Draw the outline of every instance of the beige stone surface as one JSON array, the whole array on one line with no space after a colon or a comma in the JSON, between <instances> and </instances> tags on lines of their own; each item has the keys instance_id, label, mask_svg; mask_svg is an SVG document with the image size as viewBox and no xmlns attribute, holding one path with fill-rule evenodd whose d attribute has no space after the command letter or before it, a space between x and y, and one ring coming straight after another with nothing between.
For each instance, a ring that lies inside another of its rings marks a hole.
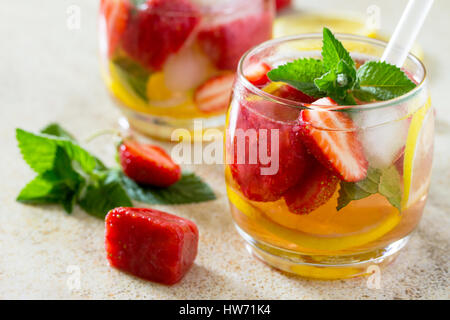
<instances>
[{"instance_id":1,"label":"beige stone surface","mask_svg":"<svg viewBox=\"0 0 450 320\"><path fill-rule=\"evenodd\" d=\"M450 43L448 39L450 2L445 0L437 0L420 38L426 53L426 63L429 70L434 105L437 111L436 154L430 196L423 219L408 245L394 263L382 272L381 289L367 289L366 279L354 279L342 281L312 281L280 273L248 255L231 223L221 166L198 166L194 170L210 183L219 198L215 202L163 208L197 222L201 236L198 257L193 268L178 285L167 287L134 278L109 267L105 258L103 243L104 225L102 221L87 215L77 208L70 217L58 208L50 206L27 206L14 202L18 192L33 175L22 160L16 145L14 129L18 127L36 131L51 121L60 122L78 137L83 138L100 129L117 127L118 112L114 107L101 81L98 69L96 19L98 0L42 0L38 1L0 1L0 36L2 43L0 53L0 134L2 144L0 162L0 298L129 299L253 299L366 299L449 298L450 206L450 114L448 102L450 83ZM378 4L382 10L382 28L390 32L406 1L301 1L297 2L301 9L308 10L323 7L355 10L363 15L368 4ZM103 137L86 146L108 163L112 164L114 151L110 138ZM72 3L81 7L81 30L71 30L66 27L67 9ZM79 266L81 273L81 289L76 291L69 291L67 267Z\"/></svg>"}]
</instances>

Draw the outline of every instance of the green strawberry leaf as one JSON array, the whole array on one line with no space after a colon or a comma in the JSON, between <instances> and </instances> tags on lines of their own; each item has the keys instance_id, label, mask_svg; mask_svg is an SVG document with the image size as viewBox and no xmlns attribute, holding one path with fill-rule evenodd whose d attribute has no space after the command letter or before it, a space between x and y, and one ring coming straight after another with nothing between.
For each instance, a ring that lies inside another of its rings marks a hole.
<instances>
[{"instance_id":1,"label":"green strawberry leaf","mask_svg":"<svg viewBox=\"0 0 450 320\"><path fill-rule=\"evenodd\" d=\"M371 168L369 168L367 176L364 180L354 183L346 182L342 181L340 186L337 209L338 211L348 205L351 201L365 198L377 193L382 195L396 208L400 211L400 206L402 195L400 175L394 165L383 170Z\"/></svg>"},{"instance_id":2,"label":"green strawberry leaf","mask_svg":"<svg viewBox=\"0 0 450 320\"><path fill-rule=\"evenodd\" d=\"M267 75L271 81L281 81L287 83L306 94L315 97L321 97L326 96L315 86L314 81L315 79L322 76L325 72L321 60L319 60L310 58L306 59L299 59L276 68L269 71Z\"/></svg>"},{"instance_id":3,"label":"green strawberry leaf","mask_svg":"<svg viewBox=\"0 0 450 320\"><path fill-rule=\"evenodd\" d=\"M183 172L182 177L178 182L173 185L166 188L160 188L148 186L141 186L120 172L122 183L128 194L134 200L150 204L160 204L164 205L197 203L217 199L212 189L197 176L193 173Z\"/></svg>"},{"instance_id":4,"label":"green strawberry leaf","mask_svg":"<svg viewBox=\"0 0 450 320\"><path fill-rule=\"evenodd\" d=\"M126 57L120 56L122 57L116 57L113 61L117 68L119 75L133 91L137 96L146 102L148 102L147 91L147 83L150 73L144 68L139 64L133 61Z\"/></svg>"},{"instance_id":5,"label":"green strawberry leaf","mask_svg":"<svg viewBox=\"0 0 450 320\"><path fill-rule=\"evenodd\" d=\"M106 172L100 181L95 185L89 185L78 201L78 203L87 213L103 219L110 210L117 207L131 207L132 203L127 193L122 186L120 176L118 170L111 170Z\"/></svg>"},{"instance_id":6,"label":"green strawberry leaf","mask_svg":"<svg viewBox=\"0 0 450 320\"><path fill-rule=\"evenodd\" d=\"M323 28L323 44L322 51L323 63L326 70L331 70L335 69L342 59L347 63L350 68L355 68L355 63L348 52L343 45L333 34L328 28Z\"/></svg>"},{"instance_id":7,"label":"green strawberry leaf","mask_svg":"<svg viewBox=\"0 0 450 320\"><path fill-rule=\"evenodd\" d=\"M391 65L385 62L373 61L368 61L357 70L357 77L360 90L372 95L377 100L383 101L395 98L407 93L417 86L406 75L401 69L393 65Z\"/></svg>"}]
</instances>

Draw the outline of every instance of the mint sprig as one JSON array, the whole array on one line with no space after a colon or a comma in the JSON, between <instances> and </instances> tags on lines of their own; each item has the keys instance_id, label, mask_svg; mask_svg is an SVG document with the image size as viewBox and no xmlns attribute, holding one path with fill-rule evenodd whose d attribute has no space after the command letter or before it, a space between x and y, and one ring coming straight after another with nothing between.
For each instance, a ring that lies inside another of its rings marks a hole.
<instances>
[{"instance_id":1,"label":"mint sprig","mask_svg":"<svg viewBox=\"0 0 450 320\"><path fill-rule=\"evenodd\" d=\"M400 96L412 90L416 86L400 68L384 62L368 61L357 70L356 65L350 54L329 29L323 28L322 60L316 59L299 59L271 70L268 74L269 80L286 82L306 94L318 99L326 96L331 98L341 105L355 105L357 99L363 102L369 102L392 99Z\"/></svg>"},{"instance_id":2,"label":"mint sprig","mask_svg":"<svg viewBox=\"0 0 450 320\"><path fill-rule=\"evenodd\" d=\"M348 205L351 201L366 198L374 194L378 193L385 197L390 203L392 205L400 211L401 207L402 190L401 189L401 178L395 166L391 166L383 170L371 168L368 169L367 177L363 180L355 183L341 181L338 200L337 211Z\"/></svg>"},{"instance_id":3,"label":"mint sprig","mask_svg":"<svg viewBox=\"0 0 450 320\"><path fill-rule=\"evenodd\" d=\"M181 180L168 188L155 188L139 185L127 177L117 168L107 168L100 160L80 146L75 140L72 135L57 124L51 124L42 130L38 135L21 129L16 129L16 135L19 147L25 161L38 175L23 188L17 197L17 201L28 204L60 204L67 213L71 213L76 203L88 213L103 219L108 211L119 206L132 206L132 199L151 204L185 204L212 200L216 198L211 188L193 173L184 173Z\"/></svg>"},{"instance_id":4,"label":"mint sprig","mask_svg":"<svg viewBox=\"0 0 450 320\"><path fill-rule=\"evenodd\" d=\"M126 57L122 56L117 56L119 57L114 58L112 62L116 67L117 72L120 77L134 94L138 97L148 103L147 90L147 83L151 73L139 64Z\"/></svg>"}]
</instances>

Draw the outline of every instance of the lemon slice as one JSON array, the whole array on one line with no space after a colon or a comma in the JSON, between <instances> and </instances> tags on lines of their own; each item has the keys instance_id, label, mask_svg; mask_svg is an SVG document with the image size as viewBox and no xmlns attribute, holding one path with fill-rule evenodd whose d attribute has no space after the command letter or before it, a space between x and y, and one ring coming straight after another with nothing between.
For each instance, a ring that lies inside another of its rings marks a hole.
<instances>
[{"instance_id":1,"label":"lemon slice","mask_svg":"<svg viewBox=\"0 0 450 320\"><path fill-rule=\"evenodd\" d=\"M284 85L286 84L282 82L270 82L269 84L265 86L262 90L266 92L271 94L273 93Z\"/></svg>"},{"instance_id":2,"label":"lemon slice","mask_svg":"<svg viewBox=\"0 0 450 320\"><path fill-rule=\"evenodd\" d=\"M325 237L316 237L281 225L267 218L262 211L257 209L245 200L235 191L231 187L227 186L227 192L230 202L241 212L249 218L253 220L257 220L262 227L269 232L292 243L309 250L328 251L333 251L344 250L363 245L379 238L394 228L400 221L401 217L396 209L392 207L392 213L381 223L376 227L364 233L339 237L335 236Z\"/></svg>"},{"instance_id":3,"label":"lemon slice","mask_svg":"<svg viewBox=\"0 0 450 320\"><path fill-rule=\"evenodd\" d=\"M164 101L173 98L173 92L166 87L165 82L165 77L163 72L158 72L151 75L147 83L147 95L150 100Z\"/></svg>"},{"instance_id":4,"label":"lemon slice","mask_svg":"<svg viewBox=\"0 0 450 320\"><path fill-rule=\"evenodd\" d=\"M433 147L434 121L434 117L433 112L429 112L431 105L431 99L428 99L425 105L415 112L412 119L408 132L403 165L403 176L404 186L401 206L403 210L408 208L423 196L426 192L428 188L431 170L432 155Z\"/></svg>"},{"instance_id":5,"label":"lemon slice","mask_svg":"<svg viewBox=\"0 0 450 320\"><path fill-rule=\"evenodd\" d=\"M196 107L193 101L192 92L188 92L182 99L175 98L173 105L163 107L155 104L157 102L152 102L152 105L147 103L131 92L131 91L124 82L116 68L111 61L109 64L109 73L103 72L103 77L109 89L118 100L124 105L129 108L139 112L151 114L157 116L168 116L172 118L183 119L188 119L198 117L206 117ZM155 98L156 100L166 98L170 93L160 86L164 85L162 73L156 73L149 78L147 86L147 93L151 98Z\"/></svg>"}]
</instances>

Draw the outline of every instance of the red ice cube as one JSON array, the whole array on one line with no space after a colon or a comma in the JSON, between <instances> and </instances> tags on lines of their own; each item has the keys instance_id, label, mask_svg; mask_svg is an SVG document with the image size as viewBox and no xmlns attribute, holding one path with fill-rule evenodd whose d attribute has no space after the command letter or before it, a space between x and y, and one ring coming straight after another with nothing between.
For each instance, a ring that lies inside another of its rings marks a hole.
<instances>
[{"instance_id":1,"label":"red ice cube","mask_svg":"<svg viewBox=\"0 0 450 320\"><path fill-rule=\"evenodd\" d=\"M170 285L179 282L192 265L197 253L198 241L198 229L192 221L157 210L145 208L130 208L120 207L112 210L107 214L106 219L105 247L110 265L144 279Z\"/></svg>"}]
</instances>

